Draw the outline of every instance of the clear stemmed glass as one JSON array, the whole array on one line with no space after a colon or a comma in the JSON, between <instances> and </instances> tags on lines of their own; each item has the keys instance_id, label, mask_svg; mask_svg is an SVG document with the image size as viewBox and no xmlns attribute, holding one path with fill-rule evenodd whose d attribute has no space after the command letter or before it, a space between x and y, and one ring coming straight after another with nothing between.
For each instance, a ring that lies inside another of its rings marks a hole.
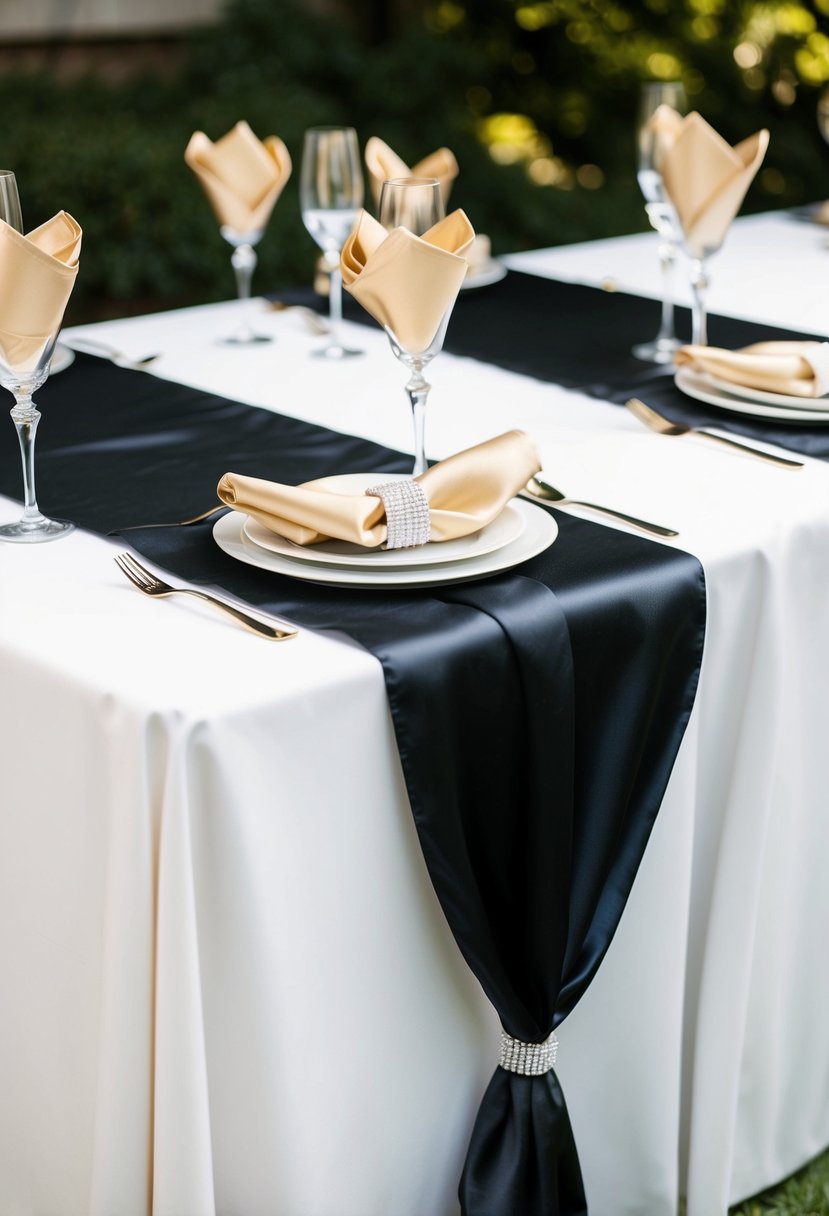
<instances>
[{"instance_id":1,"label":"clear stemmed glass","mask_svg":"<svg viewBox=\"0 0 829 1216\"><path fill-rule=\"evenodd\" d=\"M445 212L442 194L438 179L413 178L389 179L382 184L379 204L379 222L389 230L403 226L419 236L444 217ZM436 333L425 350L417 351L406 349L389 327L385 328L394 355L410 372L409 379L404 387L411 405L414 429L415 451L413 477L425 472L428 466L425 454L425 415L427 399L431 386L423 376L423 369L441 351L451 311L450 307L443 317Z\"/></svg>"},{"instance_id":2,"label":"clear stemmed glass","mask_svg":"<svg viewBox=\"0 0 829 1216\"><path fill-rule=\"evenodd\" d=\"M315 127L305 131L300 180L300 206L305 227L323 252L329 276L329 300L330 334L327 345L313 352L316 356L337 359L362 354L360 350L344 347L337 336L342 319L342 278L339 262L341 250L352 229L363 200L364 187L357 134L352 127Z\"/></svg>"},{"instance_id":3,"label":"clear stemmed glass","mask_svg":"<svg viewBox=\"0 0 829 1216\"><path fill-rule=\"evenodd\" d=\"M0 384L14 395L15 403L10 415L17 431L21 454L24 486L24 513L17 522L0 526L0 540L29 543L48 541L69 533L75 526L69 522L48 519L38 509L35 492L34 460L35 434L41 415L32 401L32 395L46 380L60 326L34 349L28 342L9 343L9 349L0 343ZM9 171L0 171L0 219L22 233L21 209L15 175Z\"/></svg>"},{"instance_id":4,"label":"clear stemmed glass","mask_svg":"<svg viewBox=\"0 0 829 1216\"><path fill-rule=\"evenodd\" d=\"M660 236L659 253L662 285L662 312L659 332L653 340L633 347L633 354L642 360L662 364L670 364L680 343L675 334L673 287L676 258L681 238L674 211L665 198L660 169L660 140L652 124L653 115L661 105L667 105L682 115L687 111L687 101L684 87L681 81L647 82L642 86L638 123L638 147L637 178L646 204L645 209L652 226Z\"/></svg>"}]
</instances>

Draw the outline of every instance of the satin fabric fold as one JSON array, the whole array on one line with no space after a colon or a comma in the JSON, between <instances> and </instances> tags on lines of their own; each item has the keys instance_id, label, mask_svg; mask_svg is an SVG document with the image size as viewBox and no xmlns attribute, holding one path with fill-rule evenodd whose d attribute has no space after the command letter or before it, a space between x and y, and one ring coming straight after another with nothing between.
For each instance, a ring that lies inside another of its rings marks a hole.
<instances>
[{"instance_id":1,"label":"satin fabric fold","mask_svg":"<svg viewBox=\"0 0 829 1216\"><path fill-rule=\"evenodd\" d=\"M684 345L676 353L675 361L677 365L708 373L737 385L809 399L822 397L829 394L829 342L796 342L769 341L759 342L735 351L707 346Z\"/></svg>"},{"instance_id":2,"label":"satin fabric fold","mask_svg":"<svg viewBox=\"0 0 829 1216\"><path fill-rule=\"evenodd\" d=\"M473 242L475 233L466 215L458 209L419 237L404 228L397 228L389 232L366 212L362 212L341 253L340 264L345 288L380 325L388 329L404 350L413 353L426 352L434 340L445 317L454 304L468 269L463 254Z\"/></svg>"},{"instance_id":3,"label":"satin fabric fold","mask_svg":"<svg viewBox=\"0 0 829 1216\"><path fill-rule=\"evenodd\" d=\"M379 206L379 200L383 182L390 179L413 177L438 179L444 204L448 201L453 183L458 174L458 162L449 148L443 146L422 159L410 168L390 146L378 137L372 135L365 144L364 157L375 207Z\"/></svg>"},{"instance_id":4,"label":"satin fabric fold","mask_svg":"<svg viewBox=\"0 0 829 1216\"><path fill-rule=\"evenodd\" d=\"M296 487L234 474L225 474L217 485L218 498L234 509L251 515L264 526L299 545L311 545L333 538L374 549L386 543L389 534L382 501L374 495L344 493L338 479L317 479ZM432 542L441 542L475 533L495 519L506 504L541 467L535 444L524 432L512 431L455 454L413 479L422 486L428 500Z\"/></svg>"},{"instance_id":5,"label":"satin fabric fold","mask_svg":"<svg viewBox=\"0 0 829 1216\"><path fill-rule=\"evenodd\" d=\"M82 236L81 227L71 215L63 210L42 225L23 236L0 219L0 357L10 368L24 376L34 370L59 330L77 277Z\"/></svg>"},{"instance_id":6,"label":"satin fabric fold","mask_svg":"<svg viewBox=\"0 0 829 1216\"><path fill-rule=\"evenodd\" d=\"M765 156L769 141L769 132L763 129L732 147L695 111L683 117L668 106L661 106L651 119L658 138L657 154L658 164L666 195L673 205L685 238L686 249L693 258L701 258L718 250Z\"/></svg>"},{"instance_id":7,"label":"satin fabric fold","mask_svg":"<svg viewBox=\"0 0 829 1216\"><path fill-rule=\"evenodd\" d=\"M219 223L239 236L253 236L264 229L275 205L292 171L291 157L285 144L278 136L272 135L260 141L246 122L240 121L224 136L214 143L201 131L194 132L185 148L184 159L199 181Z\"/></svg>"}]
</instances>

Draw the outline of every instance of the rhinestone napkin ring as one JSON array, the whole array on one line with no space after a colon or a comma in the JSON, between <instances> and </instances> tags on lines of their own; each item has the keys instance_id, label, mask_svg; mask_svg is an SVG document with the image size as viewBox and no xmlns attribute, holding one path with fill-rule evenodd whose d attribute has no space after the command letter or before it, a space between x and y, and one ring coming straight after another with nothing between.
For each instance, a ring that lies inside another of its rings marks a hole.
<instances>
[{"instance_id":1,"label":"rhinestone napkin ring","mask_svg":"<svg viewBox=\"0 0 829 1216\"><path fill-rule=\"evenodd\" d=\"M420 483L408 479L382 483L365 490L366 495L377 496L382 500L385 508L388 534L385 548L394 549L421 546L430 540L430 517L428 500Z\"/></svg>"},{"instance_id":2,"label":"rhinestone napkin ring","mask_svg":"<svg viewBox=\"0 0 829 1216\"><path fill-rule=\"evenodd\" d=\"M528 1076L542 1075L552 1070L556 1062L558 1040L553 1032L543 1043L527 1043L512 1037L502 1030L499 1064L502 1069L515 1073Z\"/></svg>"}]
</instances>

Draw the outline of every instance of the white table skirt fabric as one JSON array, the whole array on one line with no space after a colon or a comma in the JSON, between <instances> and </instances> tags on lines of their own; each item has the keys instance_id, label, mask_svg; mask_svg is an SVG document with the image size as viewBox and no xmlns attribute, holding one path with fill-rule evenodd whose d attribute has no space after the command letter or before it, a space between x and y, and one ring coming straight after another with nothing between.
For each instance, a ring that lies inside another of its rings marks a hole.
<instances>
[{"instance_id":1,"label":"white table skirt fabric","mask_svg":"<svg viewBox=\"0 0 829 1216\"><path fill-rule=\"evenodd\" d=\"M497 1056L498 1025L446 929L419 853L394 745L379 664L349 641L305 632L292 643L271 646L185 601L152 602L134 592L113 566L116 544L78 532L50 546L0 546L0 800L0 1211L6 1216L275 1216L450 1216L471 1122ZM823 749L829 723L829 465L811 460L795 474L694 441L657 438L620 409L443 353L434 363L427 449L436 457L516 425L538 437L549 478L570 492L673 525L706 568L709 624L699 697L653 836L616 939L589 993L560 1029L559 1070L576 1132L592 1216L670 1216L687 1190L689 1216L709 1216L786 1174L829 1143L829 979L823 966L829 897L821 862L829 852ZM277 343L241 351L215 342L239 320L235 304L95 326L95 336L132 355L162 351L153 373L411 450L400 369L379 332L353 327L367 357L337 367L308 357L315 344L298 313L271 313L255 300L248 306ZM781 295L770 288L767 319L792 324ZM16 505L0 499L0 518L14 517ZM801 228L780 218L778 239Z\"/></svg>"}]
</instances>

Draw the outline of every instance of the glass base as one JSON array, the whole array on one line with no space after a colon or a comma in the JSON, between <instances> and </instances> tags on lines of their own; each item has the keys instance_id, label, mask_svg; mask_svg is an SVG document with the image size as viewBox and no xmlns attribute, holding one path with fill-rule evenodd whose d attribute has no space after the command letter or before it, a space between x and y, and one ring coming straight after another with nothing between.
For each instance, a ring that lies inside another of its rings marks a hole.
<instances>
[{"instance_id":1,"label":"glass base","mask_svg":"<svg viewBox=\"0 0 829 1216\"><path fill-rule=\"evenodd\" d=\"M20 543L40 543L53 540L69 534L74 530L75 525L67 521L53 520L42 517L38 522L21 520L15 523L0 526L0 541L6 541Z\"/></svg>"},{"instance_id":2,"label":"glass base","mask_svg":"<svg viewBox=\"0 0 829 1216\"><path fill-rule=\"evenodd\" d=\"M332 343L326 346L316 349L311 352L312 357L330 360L336 360L363 355L365 352L361 350L347 348L337 343Z\"/></svg>"},{"instance_id":3,"label":"glass base","mask_svg":"<svg viewBox=\"0 0 829 1216\"><path fill-rule=\"evenodd\" d=\"M262 343L270 343L274 340L271 336L258 334L251 332L247 334L239 334L220 339L222 344L231 345L237 345L241 346Z\"/></svg>"},{"instance_id":4,"label":"glass base","mask_svg":"<svg viewBox=\"0 0 829 1216\"><path fill-rule=\"evenodd\" d=\"M676 352L683 343L675 338L669 339L665 338L637 345L632 348L633 355L640 360L660 364L672 364Z\"/></svg>"}]
</instances>

